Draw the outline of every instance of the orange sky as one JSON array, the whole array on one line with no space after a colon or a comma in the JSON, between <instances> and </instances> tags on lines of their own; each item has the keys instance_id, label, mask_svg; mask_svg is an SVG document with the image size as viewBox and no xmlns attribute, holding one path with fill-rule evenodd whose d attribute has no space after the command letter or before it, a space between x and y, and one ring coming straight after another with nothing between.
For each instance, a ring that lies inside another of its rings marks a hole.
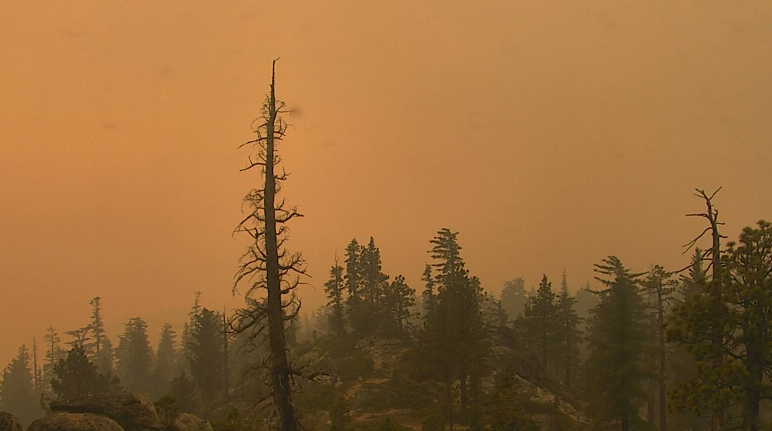
<instances>
[{"instance_id":1,"label":"orange sky","mask_svg":"<svg viewBox=\"0 0 772 431\"><path fill-rule=\"evenodd\" d=\"M41 337L49 324L63 332L87 324L90 298L101 295L109 334L114 341L127 317L139 315L147 319L154 338L165 320L179 326L196 290L202 290L204 306L219 308L241 304L230 297L230 283L244 243L229 236L240 216L239 201L259 177L238 172L247 155L235 147L251 136L249 126L267 89L271 59L278 57L278 96L298 111L289 120L295 127L282 151L291 177L283 192L307 215L293 224L292 249L304 251L312 278L302 294L308 305L320 303L328 268L352 237L377 239L388 275L404 274L417 289L433 233L444 226L459 231L469 269L496 293L505 279L523 275L529 287L545 272L556 279L565 267L573 287L592 278L592 264L612 253L637 270L657 262L672 268L686 263L679 247L702 229L701 222L682 215L703 208L691 189L724 187L717 200L731 238L761 217L772 218L770 139L772 135L772 12L768 1L594 0L555 3L530 0L312 1L70 1L8 0L0 5L0 368L9 361L19 345Z\"/></svg>"}]
</instances>

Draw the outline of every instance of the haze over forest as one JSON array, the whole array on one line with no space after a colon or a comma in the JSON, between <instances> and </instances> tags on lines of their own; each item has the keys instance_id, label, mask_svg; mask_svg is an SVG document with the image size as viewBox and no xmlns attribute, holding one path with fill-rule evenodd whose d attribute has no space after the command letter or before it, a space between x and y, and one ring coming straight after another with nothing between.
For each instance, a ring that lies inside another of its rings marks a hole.
<instances>
[{"instance_id":1,"label":"haze over forest","mask_svg":"<svg viewBox=\"0 0 772 431\"><path fill-rule=\"evenodd\" d=\"M565 268L573 288L593 279L593 264L613 253L634 269L644 271L654 262L674 270L690 263L681 247L704 228L683 214L702 210L703 203L692 195L694 187L723 190L716 197L729 239L772 212L768 191L772 168L769 146L772 136L772 35L768 2L682 1L591 1L559 6L533 1L448 2L230 2L226 5L197 2L71 2L13 1L0 4L0 203L0 364L7 364L19 349L52 325L63 331L87 325L90 298L101 296L108 333L118 334L127 318L140 315L148 322L153 345L164 321L181 326L196 290L202 292L202 304L216 310L243 305L241 297L231 297L232 280L246 240L232 238L243 196L260 178L239 172L245 157L235 147L248 138L267 89L271 60L277 57L281 97L294 111L282 158L291 176L282 192L306 217L293 222L289 249L303 252L312 278L298 291L308 312L326 301L323 286L330 267L353 237L365 244L372 235L381 249L385 274L404 274L408 284L419 289L429 241L442 226L458 231L466 262L486 290L499 294L505 280L524 276L527 288L537 286L544 272L555 282Z\"/></svg>"}]
</instances>

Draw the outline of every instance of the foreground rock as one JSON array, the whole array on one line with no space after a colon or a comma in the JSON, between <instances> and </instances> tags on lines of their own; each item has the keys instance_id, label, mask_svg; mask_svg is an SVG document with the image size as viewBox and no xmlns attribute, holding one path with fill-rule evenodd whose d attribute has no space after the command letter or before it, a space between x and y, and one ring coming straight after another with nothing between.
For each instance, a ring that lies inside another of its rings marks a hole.
<instances>
[{"instance_id":1,"label":"foreground rock","mask_svg":"<svg viewBox=\"0 0 772 431\"><path fill-rule=\"evenodd\" d=\"M105 415L117 423L126 431L144 431L159 430L163 427L160 418L151 402L144 395L128 392L118 392L93 395L66 402L51 404L51 410L72 413L88 413Z\"/></svg>"},{"instance_id":2,"label":"foreground rock","mask_svg":"<svg viewBox=\"0 0 772 431\"><path fill-rule=\"evenodd\" d=\"M27 431L123 431L120 425L108 417L96 414L84 413L55 413L46 417L33 421Z\"/></svg>"},{"instance_id":3,"label":"foreground rock","mask_svg":"<svg viewBox=\"0 0 772 431\"><path fill-rule=\"evenodd\" d=\"M212 425L207 421L202 420L194 415L187 413L180 413L167 428L168 431L213 431Z\"/></svg>"},{"instance_id":4,"label":"foreground rock","mask_svg":"<svg viewBox=\"0 0 772 431\"><path fill-rule=\"evenodd\" d=\"M22 425L16 417L9 413L4 412L0 412L0 431L22 431Z\"/></svg>"}]
</instances>

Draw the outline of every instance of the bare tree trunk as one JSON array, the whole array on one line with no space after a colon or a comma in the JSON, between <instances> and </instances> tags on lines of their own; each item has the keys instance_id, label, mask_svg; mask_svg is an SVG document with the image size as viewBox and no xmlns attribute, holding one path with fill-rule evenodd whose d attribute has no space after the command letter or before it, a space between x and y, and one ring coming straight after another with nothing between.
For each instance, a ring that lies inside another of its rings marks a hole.
<instances>
[{"instance_id":1,"label":"bare tree trunk","mask_svg":"<svg viewBox=\"0 0 772 431\"><path fill-rule=\"evenodd\" d=\"M224 399L227 403L229 400L229 394L230 390L229 383L230 376L229 367L228 337L226 311L224 306L223 317L223 349L224 359L223 380L224 386Z\"/></svg>"},{"instance_id":2,"label":"bare tree trunk","mask_svg":"<svg viewBox=\"0 0 772 431\"><path fill-rule=\"evenodd\" d=\"M630 425L629 414L628 412L624 412L621 416L620 421L620 430L623 431L630 431Z\"/></svg>"},{"instance_id":3,"label":"bare tree trunk","mask_svg":"<svg viewBox=\"0 0 772 431\"><path fill-rule=\"evenodd\" d=\"M692 216L703 217L709 221L709 227L702 232L697 238L690 242L690 246L695 244L706 232L711 231L712 246L709 251L711 253L712 279L711 298L717 307L716 311L720 310L723 302L720 286L715 283L721 283L720 244L720 240L725 237L720 234L718 226L725 224L718 221L718 210L712 206L712 198L722 189L720 187L709 197L704 190L697 189L696 196L700 197L705 201L706 209L705 213L687 214L687 216ZM723 429L725 424L725 407L720 400L718 405L714 408L712 422L715 431L719 431ZM724 338L719 329L716 329L711 343L717 352L723 352ZM718 368L722 366L724 359L723 354L717 353L713 360L714 367ZM719 381L719 387L723 382Z\"/></svg>"},{"instance_id":4,"label":"bare tree trunk","mask_svg":"<svg viewBox=\"0 0 772 431\"><path fill-rule=\"evenodd\" d=\"M266 143L265 186L265 239L266 261L267 303L267 312L270 348L272 353L272 375L274 400L281 423L281 430L286 431L297 431L298 427L291 401L290 372L286 352L286 346L284 328L284 315L282 307L282 295L280 283L275 206L276 180L274 171L275 157L274 133L277 114L275 92L275 60L273 64L269 101L269 108Z\"/></svg>"}]
</instances>

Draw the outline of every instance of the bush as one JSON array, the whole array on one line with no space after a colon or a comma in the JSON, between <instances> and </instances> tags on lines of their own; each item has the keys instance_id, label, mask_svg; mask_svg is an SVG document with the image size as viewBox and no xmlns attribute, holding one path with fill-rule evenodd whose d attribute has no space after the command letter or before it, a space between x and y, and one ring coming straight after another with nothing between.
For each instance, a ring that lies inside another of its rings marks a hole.
<instances>
[{"instance_id":1,"label":"bush","mask_svg":"<svg viewBox=\"0 0 772 431\"><path fill-rule=\"evenodd\" d=\"M331 425L331 430L343 430L349 422L349 407L342 396L338 396L333 402L330 408L329 413Z\"/></svg>"},{"instance_id":2,"label":"bush","mask_svg":"<svg viewBox=\"0 0 772 431\"><path fill-rule=\"evenodd\" d=\"M437 412L433 412L422 421L422 431L444 431L446 426L445 418L441 413Z\"/></svg>"},{"instance_id":3,"label":"bush","mask_svg":"<svg viewBox=\"0 0 772 431\"><path fill-rule=\"evenodd\" d=\"M368 355L356 351L353 355L341 359L337 364L340 379L344 381L353 381L360 378L367 379L373 375L374 369L373 359Z\"/></svg>"}]
</instances>

